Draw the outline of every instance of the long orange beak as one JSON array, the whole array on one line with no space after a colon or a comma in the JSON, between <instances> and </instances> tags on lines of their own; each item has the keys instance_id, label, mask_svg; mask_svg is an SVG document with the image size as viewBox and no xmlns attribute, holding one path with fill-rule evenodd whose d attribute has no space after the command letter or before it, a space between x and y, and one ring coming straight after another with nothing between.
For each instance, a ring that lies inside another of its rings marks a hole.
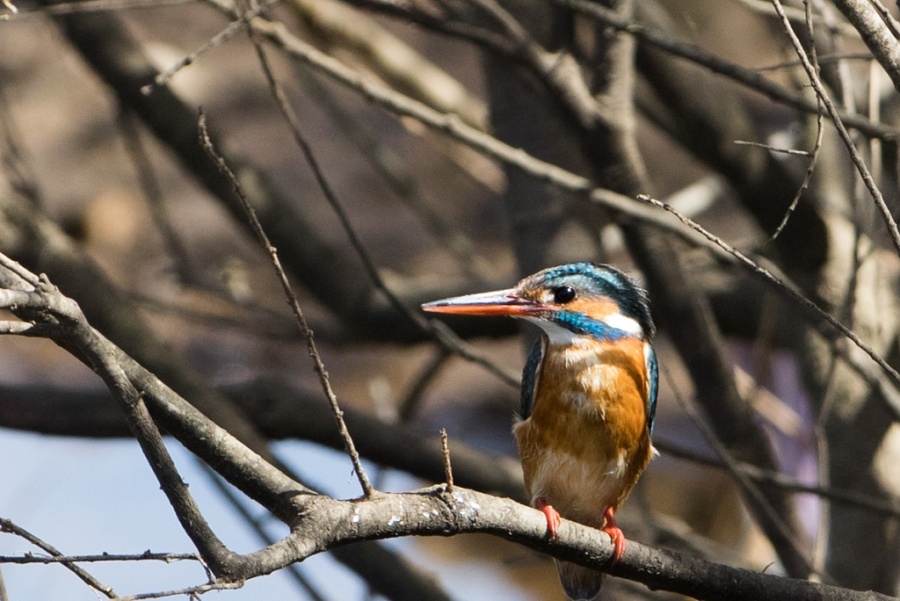
<instances>
[{"instance_id":1,"label":"long orange beak","mask_svg":"<svg viewBox=\"0 0 900 601\"><path fill-rule=\"evenodd\" d=\"M513 316L530 316L548 309L543 304L521 297L515 288L467 295L445 299L423 304L422 309L428 312L467 315L494 316L498 315Z\"/></svg>"}]
</instances>

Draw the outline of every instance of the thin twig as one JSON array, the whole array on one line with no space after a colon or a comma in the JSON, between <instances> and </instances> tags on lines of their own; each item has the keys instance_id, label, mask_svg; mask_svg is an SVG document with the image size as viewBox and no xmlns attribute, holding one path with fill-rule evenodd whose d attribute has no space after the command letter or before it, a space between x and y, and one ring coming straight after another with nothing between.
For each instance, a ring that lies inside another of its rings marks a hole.
<instances>
[{"instance_id":1,"label":"thin twig","mask_svg":"<svg viewBox=\"0 0 900 601\"><path fill-rule=\"evenodd\" d=\"M784 281L772 273L770 269L752 260L734 247L682 214L669 204L644 194L637 197L640 201L665 210L672 214L688 227L702 235L736 259L740 265L774 285L776 289L782 291L787 297L810 311L815 315L829 324L850 340L880 366L891 379L896 386L900 386L900 374L852 331L846 326L822 309L792 286L788 286ZM896 418L900 420L900 406L895 406L894 402L888 402Z\"/></svg>"},{"instance_id":2,"label":"thin twig","mask_svg":"<svg viewBox=\"0 0 900 601\"><path fill-rule=\"evenodd\" d=\"M281 265L277 250L273 247L256 216L255 210L249 202L238 179L215 149L207 131L205 115L201 109L199 113L198 124L201 145L214 162L219 170L231 184L244 209L253 231L269 256L277 277L303 336L307 343L308 352L313 361L315 371L331 408L338 430L364 493L369 498L374 492L344 420L336 395L333 390L329 377L314 340L314 334L309 326L299 302Z\"/></svg>"},{"instance_id":3,"label":"thin twig","mask_svg":"<svg viewBox=\"0 0 900 601\"><path fill-rule=\"evenodd\" d=\"M284 117L290 126L296 142L301 149L316 178L318 185L333 206L338 212L338 216L350 234L355 246L361 247L347 219L308 142L299 127L299 120L293 111L282 88L276 78L261 43L252 30L248 28L247 32L256 52L270 89ZM372 496L374 490L361 462L350 434L343 420L343 415L339 408L336 396L331 392L329 396L341 433L366 498ZM305 320L300 309L299 302L293 293L275 250L268 241L248 201L244 200L245 209L249 209L248 216L255 223L254 227L261 241L272 257L273 264L285 290L289 297L299 322ZM311 355L317 363L317 369L327 395L331 387L327 374L315 349L312 332L308 327L300 327L309 333L304 335L308 341Z\"/></svg>"},{"instance_id":4,"label":"thin twig","mask_svg":"<svg viewBox=\"0 0 900 601\"><path fill-rule=\"evenodd\" d=\"M735 140L733 144L741 146L750 146L763 149L775 153L797 156L809 157L812 155L809 151L787 148L778 147L765 143L742 140Z\"/></svg>"},{"instance_id":5,"label":"thin twig","mask_svg":"<svg viewBox=\"0 0 900 601\"><path fill-rule=\"evenodd\" d=\"M861 53L845 52L843 53L823 54L818 56L818 61L819 65L837 63L850 60L872 62L872 58L871 53ZM803 65L798 58L797 60L786 60L778 63L755 67L759 72L779 70L797 67Z\"/></svg>"},{"instance_id":6,"label":"thin twig","mask_svg":"<svg viewBox=\"0 0 900 601\"><path fill-rule=\"evenodd\" d=\"M448 493L452 493L454 488L454 484L447 432L445 428L441 428L440 432L441 436L441 443L444 466L446 485L446 489Z\"/></svg>"},{"instance_id":7,"label":"thin twig","mask_svg":"<svg viewBox=\"0 0 900 601\"><path fill-rule=\"evenodd\" d=\"M220 46L244 29L250 20L282 2L284 0L267 0L254 9L250 10L235 20L231 21L228 25L198 48L167 69L159 73L154 79L153 83L144 86L141 90L144 95L149 95L158 87L166 86L179 71L195 62L206 53Z\"/></svg>"},{"instance_id":8,"label":"thin twig","mask_svg":"<svg viewBox=\"0 0 900 601\"><path fill-rule=\"evenodd\" d=\"M44 551L55 557L65 557L62 553L51 545L30 532L19 526L10 520L4 518L0 518L0 532L4 532L12 534L24 539ZM62 564L86 584L93 589L102 593L107 597L114 600L118 597L111 586L102 583L90 574L72 562L70 561L61 561Z\"/></svg>"},{"instance_id":9,"label":"thin twig","mask_svg":"<svg viewBox=\"0 0 900 601\"><path fill-rule=\"evenodd\" d=\"M203 562L202 558L195 553L154 553L148 551L138 554L113 554L109 553L82 555L55 555L45 556L28 553L21 555L8 555L0 556L0 564L48 564L74 562L83 563L119 562L138 561L161 561L167 563L179 561L192 561Z\"/></svg>"},{"instance_id":10,"label":"thin twig","mask_svg":"<svg viewBox=\"0 0 900 601\"><path fill-rule=\"evenodd\" d=\"M139 594L123 597L119 601L139 601L149 599L157 599L169 597L185 596L192 600L197 599L199 595L212 591L233 590L239 589L243 587L244 581L220 581L201 585L163 591Z\"/></svg>"},{"instance_id":11,"label":"thin twig","mask_svg":"<svg viewBox=\"0 0 900 601\"><path fill-rule=\"evenodd\" d=\"M829 22L823 15L814 15L815 20L822 23L832 34L836 34L858 38L858 31L850 25L844 21L836 22ZM776 15L774 8L772 7L771 0L735 0L740 4L744 6L755 13L770 17ZM795 7L787 6L784 11L794 20L804 20L804 12ZM871 61L871 54L867 54L867 58Z\"/></svg>"}]
</instances>

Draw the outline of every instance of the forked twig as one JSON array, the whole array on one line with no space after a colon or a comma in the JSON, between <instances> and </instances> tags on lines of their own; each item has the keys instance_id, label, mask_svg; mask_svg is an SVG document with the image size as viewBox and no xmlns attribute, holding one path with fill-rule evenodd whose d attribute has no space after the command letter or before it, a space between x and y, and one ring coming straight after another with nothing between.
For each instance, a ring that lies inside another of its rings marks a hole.
<instances>
[{"instance_id":1,"label":"forked twig","mask_svg":"<svg viewBox=\"0 0 900 601\"><path fill-rule=\"evenodd\" d=\"M883 196L849 134L836 107L822 84L815 67L810 61L788 18L785 14L780 0L772 0L775 8L781 18L784 30L792 43L811 84L817 95L818 102L824 105L841 139L846 147L850 157L870 195L881 213L896 251L900 256L900 230Z\"/></svg>"},{"instance_id":2,"label":"forked twig","mask_svg":"<svg viewBox=\"0 0 900 601\"><path fill-rule=\"evenodd\" d=\"M786 226L794 212L804 192L808 187L817 164L822 144L824 131L823 124L822 99L817 96L817 102L820 109L816 114L816 137L813 148L808 155L810 159L803 179L781 221L764 246L772 244L778 237ZM804 12L809 36L813 40L813 22L811 6L809 2L804 2L805 8ZM811 46L810 59L816 73L819 69L818 57L814 42Z\"/></svg>"}]
</instances>

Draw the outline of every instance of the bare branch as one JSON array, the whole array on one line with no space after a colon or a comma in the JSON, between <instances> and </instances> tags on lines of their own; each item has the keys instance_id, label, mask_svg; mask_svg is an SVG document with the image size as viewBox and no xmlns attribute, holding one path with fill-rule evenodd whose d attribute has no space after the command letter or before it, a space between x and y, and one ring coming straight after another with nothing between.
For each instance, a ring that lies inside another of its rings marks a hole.
<instances>
[{"instance_id":1,"label":"bare branch","mask_svg":"<svg viewBox=\"0 0 900 601\"><path fill-rule=\"evenodd\" d=\"M868 0L834 0L834 3L860 34L866 45L891 79L895 88L900 92L900 44L897 39L893 21L886 22L884 18Z\"/></svg>"},{"instance_id":2,"label":"bare branch","mask_svg":"<svg viewBox=\"0 0 900 601\"><path fill-rule=\"evenodd\" d=\"M810 61L800 41L794 32L789 20L783 12L780 0L773 0L774 5L782 19L784 28L800 59L810 81L817 95L818 101L824 105L864 183L868 191L882 215L896 250L900 255L900 230L883 196L856 147L848 132L836 107L829 96L818 76L817 70ZM895 85L900 84L900 70L898 70ZM893 40L893 45L900 50L897 40Z\"/></svg>"}]
</instances>

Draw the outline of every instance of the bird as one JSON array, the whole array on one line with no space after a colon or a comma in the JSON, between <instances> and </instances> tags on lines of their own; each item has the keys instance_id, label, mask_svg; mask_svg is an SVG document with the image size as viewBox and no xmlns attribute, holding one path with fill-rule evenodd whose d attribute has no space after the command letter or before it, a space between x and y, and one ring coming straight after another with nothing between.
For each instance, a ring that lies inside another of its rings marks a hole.
<instances>
[{"instance_id":1,"label":"bird","mask_svg":"<svg viewBox=\"0 0 900 601\"><path fill-rule=\"evenodd\" d=\"M655 328L646 291L624 272L610 265L588 262L577 262L545 269L527 277L512 288L449 298L424 304L422 310L433 313L490 316L508 316L528 321L541 328L541 336L533 343L523 370L520 413L513 427L530 504L545 514L549 539L556 540L562 517L607 532L614 546L613 565L624 556L626 540L614 517L656 452L651 441L657 399L658 365L653 343ZM603 582L604 572L554 559L562 587L572 601L598 599Z\"/></svg>"}]
</instances>

